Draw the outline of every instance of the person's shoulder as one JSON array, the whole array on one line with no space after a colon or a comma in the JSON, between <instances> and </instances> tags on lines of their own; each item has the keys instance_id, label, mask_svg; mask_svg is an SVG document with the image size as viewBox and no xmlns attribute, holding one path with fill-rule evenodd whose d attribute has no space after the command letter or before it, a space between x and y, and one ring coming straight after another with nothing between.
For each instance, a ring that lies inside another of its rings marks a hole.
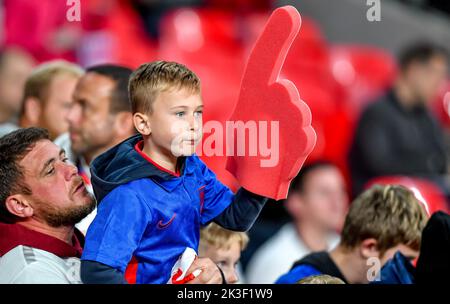
<instances>
[{"instance_id":1,"label":"person's shoulder","mask_svg":"<svg viewBox=\"0 0 450 304\"><path fill-rule=\"evenodd\" d=\"M198 155L194 153L194 154L191 155L186 157L185 161L185 165L188 167L199 166L203 167L207 165L202 161Z\"/></svg>"},{"instance_id":2,"label":"person's shoulder","mask_svg":"<svg viewBox=\"0 0 450 304\"><path fill-rule=\"evenodd\" d=\"M112 190L102 199L102 204L104 201L117 200L117 199L121 200L125 197L130 199L134 199L141 200L148 197L151 193L151 189L157 185L151 178L140 178L131 181L124 184L119 185Z\"/></svg>"},{"instance_id":3,"label":"person's shoulder","mask_svg":"<svg viewBox=\"0 0 450 304\"><path fill-rule=\"evenodd\" d=\"M273 235L263 242L259 248L257 248L249 264L250 265L259 265L256 267L261 267L261 265L269 263L283 263L284 261L281 257L289 253L285 250L287 246L285 245L291 245L287 242L291 242L294 240L289 240L289 236L293 235L288 231L292 228L290 223L288 223L283 226Z\"/></svg>"},{"instance_id":4,"label":"person's shoulder","mask_svg":"<svg viewBox=\"0 0 450 304\"><path fill-rule=\"evenodd\" d=\"M368 104L363 111L363 116L366 115L383 114L387 112L391 112L394 108L394 103L393 105L391 93L388 93L373 101Z\"/></svg>"},{"instance_id":5,"label":"person's shoulder","mask_svg":"<svg viewBox=\"0 0 450 304\"><path fill-rule=\"evenodd\" d=\"M316 275L323 274L313 266L308 264L301 264L296 266L295 266L289 271L280 277L278 279L275 283L278 284L294 284L296 283L302 279L312 275Z\"/></svg>"},{"instance_id":6,"label":"person's shoulder","mask_svg":"<svg viewBox=\"0 0 450 304\"><path fill-rule=\"evenodd\" d=\"M12 123L2 123L4 124L0 124L0 137L1 137L18 129L19 127L16 125Z\"/></svg>"},{"instance_id":7,"label":"person's shoulder","mask_svg":"<svg viewBox=\"0 0 450 304\"><path fill-rule=\"evenodd\" d=\"M295 237L294 233L292 233L294 229L292 223L288 223L284 225L278 230L275 234L265 241L257 251L262 254L265 253L265 255L272 255L272 253L280 253L280 247L284 247L286 244L286 242L293 242L292 237Z\"/></svg>"},{"instance_id":8,"label":"person's shoulder","mask_svg":"<svg viewBox=\"0 0 450 304\"><path fill-rule=\"evenodd\" d=\"M71 258L69 264L63 259L49 252L31 247L20 245L11 250L2 257L0 261L0 268L4 270L0 276L0 283L80 283L79 274L79 259L75 258Z\"/></svg>"},{"instance_id":9,"label":"person's shoulder","mask_svg":"<svg viewBox=\"0 0 450 304\"><path fill-rule=\"evenodd\" d=\"M197 154L193 154L187 157L186 156L185 165L185 170L188 172L193 172L197 175L201 175L206 178L215 178L215 175Z\"/></svg>"},{"instance_id":10,"label":"person's shoulder","mask_svg":"<svg viewBox=\"0 0 450 304\"><path fill-rule=\"evenodd\" d=\"M30 261L29 258L27 261L24 251L25 248L29 248L30 247L21 246L17 246L6 253L1 257L0 262L0 269L5 270L1 272L4 274L10 273L14 273L18 271L19 271L25 267Z\"/></svg>"}]
</instances>

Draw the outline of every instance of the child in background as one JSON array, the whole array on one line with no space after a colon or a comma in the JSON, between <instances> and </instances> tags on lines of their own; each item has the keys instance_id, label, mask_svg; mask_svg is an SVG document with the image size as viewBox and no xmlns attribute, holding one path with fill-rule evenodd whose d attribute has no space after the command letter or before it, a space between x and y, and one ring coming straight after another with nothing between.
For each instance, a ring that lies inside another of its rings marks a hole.
<instances>
[{"instance_id":1,"label":"child in background","mask_svg":"<svg viewBox=\"0 0 450 304\"><path fill-rule=\"evenodd\" d=\"M248 235L244 232L237 232L225 229L216 224L212 223L210 225L200 230L200 235L199 256L204 257L208 257L220 267L225 277L226 282L233 284L239 281L238 269L237 268L241 253L246 247L248 243Z\"/></svg>"}]
</instances>

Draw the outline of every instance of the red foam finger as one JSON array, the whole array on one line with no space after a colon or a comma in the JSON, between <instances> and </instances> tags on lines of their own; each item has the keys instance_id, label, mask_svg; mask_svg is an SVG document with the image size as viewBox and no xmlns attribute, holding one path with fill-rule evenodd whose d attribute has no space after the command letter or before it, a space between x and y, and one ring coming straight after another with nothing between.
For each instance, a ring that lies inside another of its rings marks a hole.
<instances>
[{"instance_id":1,"label":"red foam finger","mask_svg":"<svg viewBox=\"0 0 450 304\"><path fill-rule=\"evenodd\" d=\"M243 76L238 100L229 121L234 122L234 126L227 130L235 136L227 136L227 148L233 153L228 153L226 169L235 176L241 186L254 193L278 200L286 198L290 182L298 173L306 158L312 150L316 141L316 136L311 124L311 113L309 108L300 98L299 92L293 83L286 79L279 79L280 72L288 51L300 29L301 18L297 10L291 6L285 6L274 11L270 17L262 33L258 39L249 57ZM245 153L239 150L245 142ZM257 135L255 139L255 131L255 124ZM244 122L239 126L238 121Z\"/></svg>"}]
</instances>

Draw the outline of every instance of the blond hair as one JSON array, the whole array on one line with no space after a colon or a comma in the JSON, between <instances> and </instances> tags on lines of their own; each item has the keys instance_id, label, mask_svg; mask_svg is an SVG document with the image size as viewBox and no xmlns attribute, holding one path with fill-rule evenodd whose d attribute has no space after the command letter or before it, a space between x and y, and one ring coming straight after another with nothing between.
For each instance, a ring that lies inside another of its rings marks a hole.
<instances>
[{"instance_id":1,"label":"blond hair","mask_svg":"<svg viewBox=\"0 0 450 304\"><path fill-rule=\"evenodd\" d=\"M306 277L297 282L297 284L345 284L345 282L339 278L328 275L313 275Z\"/></svg>"},{"instance_id":2,"label":"blond hair","mask_svg":"<svg viewBox=\"0 0 450 304\"><path fill-rule=\"evenodd\" d=\"M241 249L241 251L245 249L248 243L249 239L245 232L238 232L225 229L214 223L212 223L200 230L200 246L206 247L207 246L212 246L219 249L229 249L234 242L238 242Z\"/></svg>"},{"instance_id":3,"label":"blond hair","mask_svg":"<svg viewBox=\"0 0 450 304\"><path fill-rule=\"evenodd\" d=\"M139 112L144 113L152 113L152 105L161 92L184 89L193 94L201 94L201 85L200 80L196 74L183 65L175 62L159 61L143 64L131 74L129 85L129 96L132 106L133 113Z\"/></svg>"},{"instance_id":4,"label":"blond hair","mask_svg":"<svg viewBox=\"0 0 450 304\"><path fill-rule=\"evenodd\" d=\"M378 249L382 256L388 249L400 244L404 244L414 250L420 250L421 234L427 220L427 215L424 208L411 191L404 187L399 185L390 185L384 186L376 185L364 192L353 201L345 221L341 236L341 245L347 248L353 248L358 245L364 240L370 238L376 239Z\"/></svg>"},{"instance_id":5,"label":"blond hair","mask_svg":"<svg viewBox=\"0 0 450 304\"><path fill-rule=\"evenodd\" d=\"M44 103L48 97L48 90L50 85L54 78L58 76L63 74L70 75L77 78L81 77L84 73L83 69L77 65L63 60L55 60L48 62L44 63L35 68L27 79L25 84L23 101L31 97L37 98L40 102Z\"/></svg>"}]
</instances>

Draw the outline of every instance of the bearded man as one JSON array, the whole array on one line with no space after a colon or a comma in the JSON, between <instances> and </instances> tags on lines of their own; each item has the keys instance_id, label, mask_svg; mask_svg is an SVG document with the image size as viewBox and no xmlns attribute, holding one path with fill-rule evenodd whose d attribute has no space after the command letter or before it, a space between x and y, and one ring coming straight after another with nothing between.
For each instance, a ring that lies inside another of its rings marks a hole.
<instances>
[{"instance_id":1,"label":"bearded man","mask_svg":"<svg viewBox=\"0 0 450 304\"><path fill-rule=\"evenodd\" d=\"M82 235L74 226L95 208L95 199L86 189L76 167L68 161L64 151L52 142L47 131L39 128L20 129L0 138L0 283L80 283L80 260L84 239Z\"/></svg>"}]
</instances>

